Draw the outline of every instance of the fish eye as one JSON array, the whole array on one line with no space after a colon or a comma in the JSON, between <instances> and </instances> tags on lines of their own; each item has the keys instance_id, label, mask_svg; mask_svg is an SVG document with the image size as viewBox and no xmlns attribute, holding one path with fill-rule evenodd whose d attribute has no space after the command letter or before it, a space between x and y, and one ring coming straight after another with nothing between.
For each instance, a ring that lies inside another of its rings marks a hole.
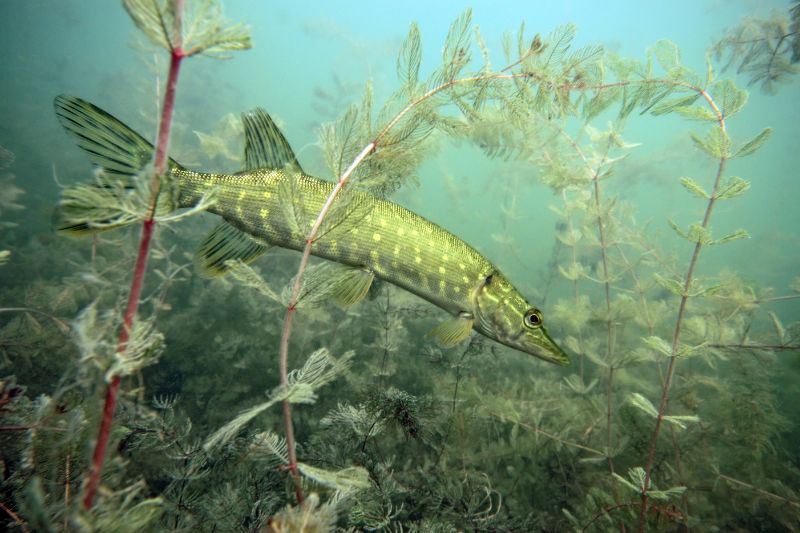
<instances>
[{"instance_id":1,"label":"fish eye","mask_svg":"<svg viewBox=\"0 0 800 533\"><path fill-rule=\"evenodd\" d=\"M524 322L527 327L533 328L537 328L541 326L542 322L542 316L540 311L534 308L527 311L524 316Z\"/></svg>"}]
</instances>

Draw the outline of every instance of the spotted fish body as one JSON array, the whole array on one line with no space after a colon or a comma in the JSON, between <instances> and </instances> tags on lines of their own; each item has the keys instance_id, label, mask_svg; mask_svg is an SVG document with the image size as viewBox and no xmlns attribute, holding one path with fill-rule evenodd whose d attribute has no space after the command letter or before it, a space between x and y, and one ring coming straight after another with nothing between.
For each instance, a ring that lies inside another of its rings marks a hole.
<instances>
[{"instance_id":1,"label":"spotted fish body","mask_svg":"<svg viewBox=\"0 0 800 533\"><path fill-rule=\"evenodd\" d=\"M357 190L337 198L312 247L312 254L351 268L355 274L341 283L340 303L353 304L363 297L375 276L428 300L454 316L430 332L445 347L464 341L473 329L508 346L558 364L568 364L568 357L546 333L541 311L530 305L489 260L450 232L396 203ZM169 171L179 190L174 208L192 207L213 190L215 201L208 210L224 219L201 244L198 256L200 267L210 275L224 273L233 258L248 262L274 246L297 250L305 248L307 232L335 185L304 173L285 139L266 112L257 110L243 115L245 131L245 170L234 175L189 171L170 159ZM56 99L56 113L66 129L75 135L92 160L111 174L125 178L135 176L151 158L152 145L109 114L78 98L61 96Z\"/></svg>"},{"instance_id":2,"label":"spotted fish body","mask_svg":"<svg viewBox=\"0 0 800 533\"><path fill-rule=\"evenodd\" d=\"M316 256L371 271L379 278L403 288L452 313L457 313L471 308L470 297L474 288L496 269L489 261L469 245L446 230L398 204L357 191L348 201L363 206L350 216L359 219L338 231L334 229L316 240L311 252ZM299 200L304 203L302 212L314 217L320 210L333 189L333 183L302 174L278 170L260 170L234 175L208 174L179 170L174 173L180 181L180 207L194 206L204 193L216 187L217 201L208 211L219 215L239 229L273 245L301 251L305 245L305 232L299 232L287 217L281 205L281 183L286 180L296 180ZM309 228L314 219L309 219L304 226Z\"/></svg>"}]
</instances>

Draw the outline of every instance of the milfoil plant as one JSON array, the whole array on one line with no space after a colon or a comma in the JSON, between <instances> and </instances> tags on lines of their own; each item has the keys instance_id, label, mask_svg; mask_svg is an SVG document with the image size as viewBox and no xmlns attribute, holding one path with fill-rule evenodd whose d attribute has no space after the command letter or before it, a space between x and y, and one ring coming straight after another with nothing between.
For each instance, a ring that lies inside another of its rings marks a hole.
<instances>
[{"instance_id":1,"label":"milfoil plant","mask_svg":"<svg viewBox=\"0 0 800 533\"><path fill-rule=\"evenodd\" d=\"M769 305L798 296L800 282L776 297L728 272L698 276L698 264L708 246L733 246L747 234L736 226L717 234L710 232L716 205L747 200L748 180L729 174L729 161L753 155L772 134L769 128L749 139L739 139L732 128L748 94L730 80L718 79L711 62L701 75L682 65L676 45L660 40L643 61L619 58L597 46L575 48L575 27L565 25L548 35L508 34L503 68L493 68L489 49L467 11L453 23L443 48L442 64L425 77L419 32L413 24L398 57L399 90L376 113L371 88L335 122L321 128L322 152L337 186L323 211L299 218L308 244L302 256L272 258L291 281L282 292L261 277L256 266L230 264L230 277L214 283L186 275L186 267L158 236L140 246L133 280L141 289L149 249L160 282L152 297L143 298L155 309L167 309L175 279L185 279L178 309L149 318L135 316L141 295L131 291L123 336L109 335L120 322L106 291L97 291L97 303L82 310L73 328L78 348L52 395L30 399L13 379L3 381L0 402L20 461L6 487L17 505L2 503L8 523L20 529L130 529L278 531L369 530L405 531L588 530L671 530L715 523L721 528L754 526L754 517L791 528L800 515L800 499L791 487L800 477L796 463L778 454L775 443L789 424L777 407L775 357L798 351L798 325L784 325ZM407 185L438 136L474 143L489 157L516 161L555 192L558 242L544 277L569 291L545 307L574 360L568 373L500 353L497 345L475 335L462 346L445 350L424 339L433 312L407 293L383 287L351 311L336 310L324 301L332 270L309 261L316 233L328 220L346 215L353 187L386 196ZM704 212L697 222L654 221L684 246L665 252L634 219L633 207L613 195L615 181L629 178L637 146L624 127L645 114L656 124L667 114L692 120L688 141L716 164L712 175L671 177ZM246 46L244 29L217 23L213 3L171 2L130 1L123 4L149 39L170 51L173 94L183 50L217 52ZM145 237L165 218L174 191L155 160L154 170L138 179L132 194L119 195L120 183L100 174L100 187L66 189L61 208L79 224L94 212L94 223L142 221ZM94 432L95 404L87 398L88 382L100 374L110 382L97 449L110 437L114 451L100 482L101 449L90 463L82 456ZM98 239L93 268L119 270L111 259L118 244ZM123 376L132 376L130 392L112 427L113 405ZM152 391L175 390L173 375L182 375L181 397L152 396ZM289 350L309 355L290 372ZM170 357L141 370L171 346ZM72 494L85 479L82 506ZM167 138L158 136L163 166ZM64 288L65 299L86 299ZM196 211L214 203L212 192ZM216 323L209 330L186 325ZM235 320L222 310L236 306Z\"/></svg>"}]
</instances>

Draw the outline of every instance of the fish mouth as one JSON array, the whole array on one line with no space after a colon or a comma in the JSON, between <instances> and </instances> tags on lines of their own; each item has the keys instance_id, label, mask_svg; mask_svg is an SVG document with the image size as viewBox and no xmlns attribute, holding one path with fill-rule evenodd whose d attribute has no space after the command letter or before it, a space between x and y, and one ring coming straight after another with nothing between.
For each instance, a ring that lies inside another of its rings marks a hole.
<instances>
[{"instance_id":1,"label":"fish mouth","mask_svg":"<svg viewBox=\"0 0 800 533\"><path fill-rule=\"evenodd\" d=\"M541 335L537 337L536 342L530 345L527 351L533 355L543 360L563 366L571 365L569 357L553 340L543 328L540 331Z\"/></svg>"}]
</instances>

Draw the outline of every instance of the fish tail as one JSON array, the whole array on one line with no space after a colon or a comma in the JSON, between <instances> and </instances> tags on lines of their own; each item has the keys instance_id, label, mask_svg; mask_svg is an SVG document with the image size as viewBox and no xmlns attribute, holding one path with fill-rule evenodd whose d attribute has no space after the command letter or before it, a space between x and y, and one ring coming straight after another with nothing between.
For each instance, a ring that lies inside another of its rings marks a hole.
<instances>
[{"instance_id":1,"label":"fish tail","mask_svg":"<svg viewBox=\"0 0 800 533\"><path fill-rule=\"evenodd\" d=\"M125 216L126 209L116 209L117 205L124 203L128 195L135 194L137 187L137 178L152 161L154 148L152 144L136 132L107 112L80 98L60 94L54 101L55 112L61 125L76 139L78 146L86 152L92 162L101 170L95 183L69 187L62 192L56 226L59 231L71 234L82 234L124 226L139 221L135 216ZM169 170L183 168L170 158Z\"/></svg>"}]
</instances>

